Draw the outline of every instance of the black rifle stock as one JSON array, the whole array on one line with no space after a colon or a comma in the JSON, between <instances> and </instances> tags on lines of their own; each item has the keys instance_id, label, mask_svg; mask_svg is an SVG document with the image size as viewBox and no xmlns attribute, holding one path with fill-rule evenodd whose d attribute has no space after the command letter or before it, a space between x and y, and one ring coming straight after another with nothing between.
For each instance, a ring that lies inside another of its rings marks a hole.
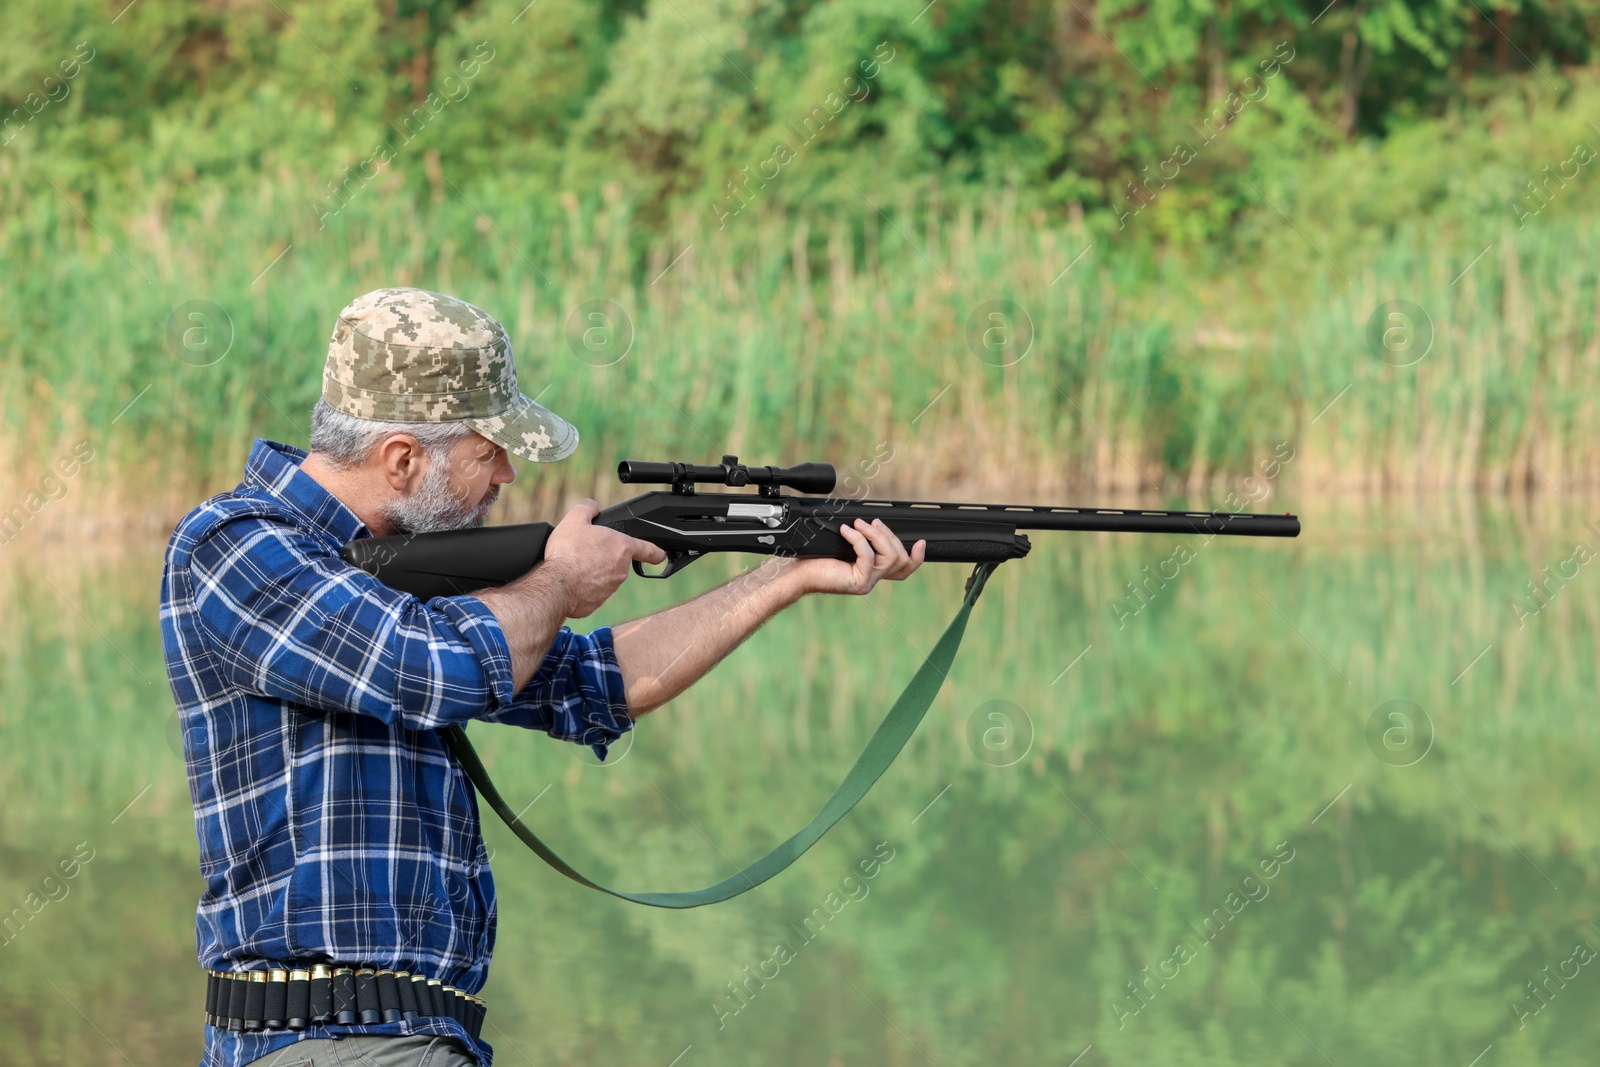
<instances>
[{"instance_id":1,"label":"black rifle stock","mask_svg":"<svg viewBox=\"0 0 1600 1067\"><path fill-rule=\"evenodd\" d=\"M926 562L995 563L1027 555L1031 545L1019 530L1093 531L1280 537L1297 537L1301 526L1294 515L851 499L832 497L836 473L830 464L808 463L786 468L744 466L731 454L715 465L622 461L617 472L622 483L670 483L672 490L648 492L602 510L593 521L662 547L668 558L662 569L652 574L636 561L633 570L642 577L667 578L708 553L720 551L855 560L855 548L837 531L857 518L882 520L909 549L917 540L927 540ZM424 598L463 594L513 581L541 562L552 524L542 522L355 540L342 547L341 557L392 587ZM695 492L696 483L758 487L758 494ZM782 495L782 488L796 489L807 495Z\"/></svg>"}]
</instances>

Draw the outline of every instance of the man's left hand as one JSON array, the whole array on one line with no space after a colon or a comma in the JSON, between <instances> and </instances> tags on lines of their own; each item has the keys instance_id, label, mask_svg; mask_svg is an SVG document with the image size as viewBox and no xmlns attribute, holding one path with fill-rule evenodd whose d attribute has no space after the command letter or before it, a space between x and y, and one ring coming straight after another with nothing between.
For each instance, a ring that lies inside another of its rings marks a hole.
<instances>
[{"instance_id":1,"label":"man's left hand","mask_svg":"<svg viewBox=\"0 0 1600 1067\"><path fill-rule=\"evenodd\" d=\"M909 552L898 537L880 520L855 519L853 524L841 524L839 532L856 550L854 562L827 558L805 558L793 561L793 577L805 591L857 595L867 594L881 580L902 580L914 572L923 562L926 554L926 541L918 540Z\"/></svg>"}]
</instances>

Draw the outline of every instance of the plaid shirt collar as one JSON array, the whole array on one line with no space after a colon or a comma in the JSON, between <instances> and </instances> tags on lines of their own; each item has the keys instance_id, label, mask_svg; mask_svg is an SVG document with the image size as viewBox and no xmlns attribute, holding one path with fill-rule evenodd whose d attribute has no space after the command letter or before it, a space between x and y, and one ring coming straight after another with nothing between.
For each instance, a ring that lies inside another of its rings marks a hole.
<instances>
[{"instance_id":1,"label":"plaid shirt collar","mask_svg":"<svg viewBox=\"0 0 1600 1067\"><path fill-rule=\"evenodd\" d=\"M369 529L351 509L299 467L309 452L292 445L257 437L245 465L243 485L256 489L291 508L304 519L308 529L336 545L370 535Z\"/></svg>"}]
</instances>

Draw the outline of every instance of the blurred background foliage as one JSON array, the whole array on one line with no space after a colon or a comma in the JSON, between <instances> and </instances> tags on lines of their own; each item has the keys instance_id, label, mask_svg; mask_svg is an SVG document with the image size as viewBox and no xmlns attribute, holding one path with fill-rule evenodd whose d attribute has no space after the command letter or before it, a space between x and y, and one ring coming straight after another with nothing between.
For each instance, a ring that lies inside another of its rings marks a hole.
<instances>
[{"instance_id":1,"label":"blurred background foliage","mask_svg":"<svg viewBox=\"0 0 1600 1067\"><path fill-rule=\"evenodd\" d=\"M1497 211L1580 141L1596 139L1593 79L1600 6L1591 0L1545 2L1196 0L1055 0L826 3L773 0L383 0L188 2L184 0L15 0L0 47L0 104L6 119L0 181L9 214L56 186L101 213L190 211L267 178L316 199L380 168L369 162L380 144L394 148L396 175L412 196L444 198L447 185L555 212L563 194L594 201L611 184L631 206L641 241L686 213L718 218L732 182L765 210L821 212L936 193L950 209L1014 189L1022 212L1114 230L1118 216L1153 195L1135 184L1156 174L1182 143L1196 156L1158 200L1143 238L1191 249L1229 245L1240 223L1292 188L1315 213L1302 227L1364 230L1371 238L1421 214L1459 221ZM799 157L770 182L745 184L782 141ZM79 53L93 56L68 80L59 65ZM808 142L803 117L826 119Z\"/></svg>"},{"instance_id":2,"label":"blurred background foliage","mask_svg":"<svg viewBox=\"0 0 1600 1067\"><path fill-rule=\"evenodd\" d=\"M1600 481L1600 348L1593 171L1600 168L1599 3L1187 3L783 3L776 0L483 0L470 4L17 0L0 43L0 351L0 433L37 454L67 450L83 435L178 447L195 459L182 467L121 447L111 462L188 496L238 470L247 425L302 444L329 320L357 292L397 283L455 292L494 311L511 329L525 381L598 443L544 478L553 492L593 492L626 446L716 456L752 436L763 456L852 462L938 401L953 419L900 469L925 476L894 488L1209 494L1311 424L1350 385L1327 445L1294 469L1320 489L1521 488ZM1364 335L1375 307L1399 297L1421 305L1437 338L1430 361L1398 370L1378 361ZM574 309L600 297L619 307L638 336L631 359L603 369L568 356ZM1037 344L1016 367L978 363L972 316L994 298L1020 305ZM230 358L198 368L173 357L173 317L193 299L212 301L229 329Z\"/></svg>"}]
</instances>

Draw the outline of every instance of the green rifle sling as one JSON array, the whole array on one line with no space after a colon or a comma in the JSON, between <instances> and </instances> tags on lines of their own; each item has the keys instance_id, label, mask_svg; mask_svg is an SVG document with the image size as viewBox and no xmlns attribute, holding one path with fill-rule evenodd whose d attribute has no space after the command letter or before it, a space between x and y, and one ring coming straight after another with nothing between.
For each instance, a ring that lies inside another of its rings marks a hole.
<instances>
[{"instance_id":1,"label":"green rifle sling","mask_svg":"<svg viewBox=\"0 0 1600 1067\"><path fill-rule=\"evenodd\" d=\"M637 904L670 909L685 909L721 902L746 892L787 869L863 798L870 788L891 765L925 715L949 671L961 643L970 613L996 562L984 562L974 568L962 606L867 743L860 757L816 816L793 836L737 873L712 886L693 891L628 893L604 887L572 868L526 826L499 793L461 727L455 725L444 730L445 739L471 783L518 838L555 870L588 887Z\"/></svg>"}]
</instances>

